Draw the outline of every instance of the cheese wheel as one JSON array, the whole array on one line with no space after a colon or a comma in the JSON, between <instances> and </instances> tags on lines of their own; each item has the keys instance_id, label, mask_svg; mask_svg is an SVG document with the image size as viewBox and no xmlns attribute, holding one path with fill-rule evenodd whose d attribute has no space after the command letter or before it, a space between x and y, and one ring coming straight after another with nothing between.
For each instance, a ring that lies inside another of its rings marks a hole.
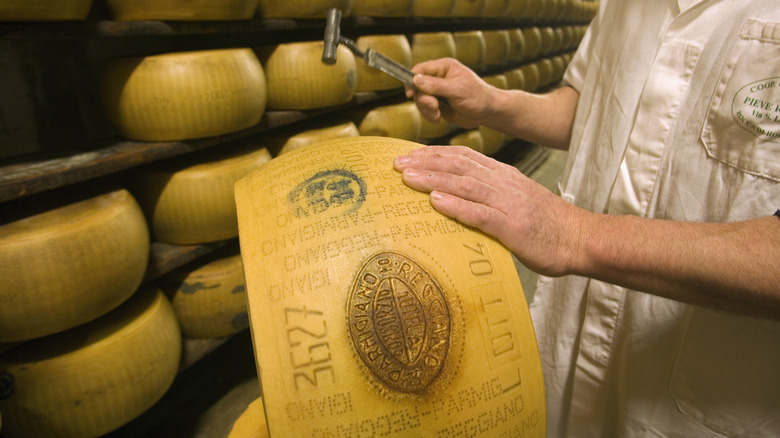
<instances>
[{"instance_id":1,"label":"cheese wheel","mask_svg":"<svg viewBox=\"0 0 780 438\"><path fill-rule=\"evenodd\" d=\"M551 19L556 17L557 13L558 13L560 0L545 0L543 6L542 13L541 11L541 16L547 19Z\"/></svg>"},{"instance_id":2,"label":"cheese wheel","mask_svg":"<svg viewBox=\"0 0 780 438\"><path fill-rule=\"evenodd\" d=\"M527 6L525 12L525 17L535 19L541 17L542 12L544 8L544 0L528 0Z\"/></svg>"},{"instance_id":3,"label":"cheese wheel","mask_svg":"<svg viewBox=\"0 0 780 438\"><path fill-rule=\"evenodd\" d=\"M235 250L221 251L192 266L180 268L166 275L156 282L171 301L184 337L205 339L227 336L247 328L249 324L246 306L246 298L243 268L237 247Z\"/></svg>"},{"instance_id":4,"label":"cheese wheel","mask_svg":"<svg viewBox=\"0 0 780 438\"><path fill-rule=\"evenodd\" d=\"M171 304L157 288L144 287L125 303L110 313L92 322L64 332L25 343L0 357L0 408L4 415L3 433L9 438L24 437L72 437L101 436L127 423L145 411L163 396L174 380L180 362L182 339Z\"/></svg>"},{"instance_id":5,"label":"cheese wheel","mask_svg":"<svg viewBox=\"0 0 780 438\"><path fill-rule=\"evenodd\" d=\"M352 15L357 16L390 17L407 17L412 16L414 9L414 0L355 0L352 9Z\"/></svg>"},{"instance_id":6,"label":"cheese wheel","mask_svg":"<svg viewBox=\"0 0 780 438\"><path fill-rule=\"evenodd\" d=\"M509 2L506 13L506 16L510 18L524 18L528 5L528 0L509 0Z\"/></svg>"},{"instance_id":7,"label":"cheese wheel","mask_svg":"<svg viewBox=\"0 0 780 438\"><path fill-rule=\"evenodd\" d=\"M547 86L553 82L554 67L552 62L550 58L546 58L540 60L535 63L537 66L539 73L539 86L543 87Z\"/></svg>"},{"instance_id":8,"label":"cheese wheel","mask_svg":"<svg viewBox=\"0 0 780 438\"><path fill-rule=\"evenodd\" d=\"M244 20L251 19L257 10L258 0L191 0L184 2L180 0L104 0L112 19L121 21L136 20L182 20L191 21L214 20Z\"/></svg>"},{"instance_id":9,"label":"cheese wheel","mask_svg":"<svg viewBox=\"0 0 780 438\"><path fill-rule=\"evenodd\" d=\"M515 63L520 62L523 58L523 50L525 45L525 41L522 29L516 28L514 29L507 30L510 40L509 52L508 57L508 62Z\"/></svg>"},{"instance_id":10,"label":"cheese wheel","mask_svg":"<svg viewBox=\"0 0 780 438\"><path fill-rule=\"evenodd\" d=\"M157 241L180 245L202 244L236 237L238 233L235 206L233 200L233 184L240 178L263 165L272 158L266 148L250 147L228 153L217 151L206 151L188 156L183 159L174 159L152 165L137 171L134 176L133 191L145 213L153 236Z\"/></svg>"},{"instance_id":11,"label":"cheese wheel","mask_svg":"<svg viewBox=\"0 0 780 438\"><path fill-rule=\"evenodd\" d=\"M454 10L453 8L452 16L457 17L480 17L484 9L487 0L456 0Z\"/></svg>"},{"instance_id":12,"label":"cheese wheel","mask_svg":"<svg viewBox=\"0 0 780 438\"><path fill-rule=\"evenodd\" d=\"M550 59L552 63L553 68L552 77L552 82L557 82L561 80L563 76L566 66L566 64L562 55L556 56Z\"/></svg>"},{"instance_id":13,"label":"cheese wheel","mask_svg":"<svg viewBox=\"0 0 780 438\"><path fill-rule=\"evenodd\" d=\"M408 67L412 67L412 56L411 47L408 40L404 34L396 35L375 35L361 36L356 40L356 44L360 50L365 52L368 49L372 49ZM403 88L403 83L382 71L368 66L362 58L356 60L357 66L357 77L356 92L380 91L399 88Z\"/></svg>"},{"instance_id":14,"label":"cheese wheel","mask_svg":"<svg viewBox=\"0 0 780 438\"><path fill-rule=\"evenodd\" d=\"M337 62L332 65L326 64L321 61L324 45L323 40L302 42L286 43L260 49L259 54L266 73L268 90L268 108L278 110L300 110L320 108L344 104L353 99L356 89L356 64L354 54L346 47L340 44L337 49Z\"/></svg>"},{"instance_id":15,"label":"cheese wheel","mask_svg":"<svg viewBox=\"0 0 780 438\"><path fill-rule=\"evenodd\" d=\"M280 157L236 184L236 200L239 211L241 252L245 267L251 327L270 436L277 438L319 436L370 435L393 437L468 436L481 429L486 435L540 437L545 435L545 400L540 362L528 309L510 252L495 239L435 212L427 194L408 188L391 165L394 158L421 144L383 137L360 137L317 143Z\"/></svg>"},{"instance_id":16,"label":"cheese wheel","mask_svg":"<svg viewBox=\"0 0 780 438\"><path fill-rule=\"evenodd\" d=\"M317 127L294 133L287 132L287 136L282 135L280 138L281 147L277 155L283 154L307 145L335 138L360 136L360 133L356 125L351 121L332 124L322 127Z\"/></svg>"},{"instance_id":17,"label":"cheese wheel","mask_svg":"<svg viewBox=\"0 0 780 438\"><path fill-rule=\"evenodd\" d=\"M523 50L523 59L532 59L537 57L541 53L542 45L542 33L538 27L523 28L524 43L525 42Z\"/></svg>"},{"instance_id":18,"label":"cheese wheel","mask_svg":"<svg viewBox=\"0 0 780 438\"><path fill-rule=\"evenodd\" d=\"M420 139L434 139L445 136L452 132L456 128L453 124L443 118L435 123L429 121L420 115L421 123Z\"/></svg>"},{"instance_id":19,"label":"cheese wheel","mask_svg":"<svg viewBox=\"0 0 780 438\"><path fill-rule=\"evenodd\" d=\"M516 68L508 71L504 73L507 79L507 85L508 89L513 90L525 90L525 77L523 72L521 68Z\"/></svg>"},{"instance_id":20,"label":"cheese wheel","mask_svg":"<svg viewBox=\"0 0 780 438\"><path fill-rule=\"evenodd\" d=\"M554 36L552 52L557 52L564 49L564 32L562 27L555 27L554 30Z\"/></svg>"},{"instance_id":21,"label":"cheese wheel","mask_svg":"<svg viewBox=\"0 0 780 438\"><path fill-rule=\"evenodd\" d=\"M62 197L59 193L28 201L36 204L31 207L24 202L8 209L9 213L43 209L42 213L35 210L28 216L0 224L0 276L2 283L0 294L0 342L15 342L52 334L84 323L105 314L127 299L139 286L145 273L149 254L149 232L141 210L133 197L124 189L108 189L82 196L71 202L69 193L58 201L53 196Z\"/></svg>"},{"instance_id":22,"label":"cheese wheel","mask_svg":"<svg viewBox=\"0 0 780 438\"><path fill-rule=\"evenodd\" d=\"M508 61L510 46L510 39L509 32L505 30L489 30L483 32L485 38L486 46L484 61L486 66L498 66L505 65Z\"/></svg>"},{"instance_id":23,"label":"cheese wheel","mask_svg":"<svg viewBox=\"0 0 780 438\"><path fill-rule=\"evenodd\" d=\"M152 56L116 59L109 62L103 75L102 92L108 116L121 136L132 140L145 141L172 141L219 135L251 127L260 121L266 105L266 82L262 67L254 53L249 49L225 49L217 50L172 53Z\"/></svg>"},{"instance_id":24,"label":"cheese wheel","mask_svg":"<svg viewBox=\"0 0 780 438\"><path fill-rule=\"evenodd\" d=\"M555 32L553 28L548 26L544 26L539 28L541 34L540 49L540 55L547 55L553 51L555 38Z\"/></svg>"},{"instance_id":25,"label":"cheese wheel","mask_svg":"<svg viewBox=\"0 0 780 438\"><path fill-rule=\"evenodd\" d=\"M262 397L259 397L250 403L246 409L234 423L228 435L228 438L269 438Z\"/></svg>"},{"instance_id":26,"label":"cheese wheel","mask_svg":"<svg viewBox=\"0 0 780 438\"><path fill-rule=\"evenodd\" d=\"M412 36L412 64L415 65L424 61L448 57L452 58L456 58L456 48L452 32L430 32L428 33L417 33Z\"/></svg>"},{"instance_id":27,"label":"cheese wheel","mask_svg":"<svg viewBox=\"0 0 780 438\"><path fill-rule=\"evenodd\" d=\"M492 155L498 152L504 145L508 139L507 135L499 131L483 126L479 126L478 129L480 132L483 142L483 153L487 155ZM501 74L482 77L484 81L493 86L504 90L508 89L508 82L505 75Z\"/></svg>"},{"instance_id":28,"label":"cheese wheel","mask_svg":"<svg viewBox=\"0 0 780 438\"><path fill-rule=\"evenodd\" d=\"M359 131L362 136L377 136L390 137L414 141L417 141L420 137L422 116L413 101L405 101L400 103L378 106L367 111L362 111L356 114L354 119Z\"/></svg>"},{"instance_id":29,"label":"cheese wheel","mask_svg":"<svg viewBox=\"0 0 780 438\"><path fill-rule=\"evenodd\" d=\"M324 18L327 16L327 12L332 8L337 8L341 10L344 17L350 15L352 8L353 0L260 0L258 6L257 15L264 18L299 18L303 19Z\"/></svg>"},{"instance_id":30,"label":"cheese wheel","mask_svg":"<svg viewBox=\"0 0 780 438\"><path fill-rule=\"evenodd\" d=\"M509 0L485 0L485 4L481 16L489 18L499 18L504 17L506 13L509 5Z\"/></svg>"},{"instance_id":31,"label":"cheese wheel","mask_svg":"<svg viewBox=\"0 0 780 438\"><path fill-rule=\"evenodd\" d=\"M525 86L524 90L530 92L534 92L540 85L540 74L539 69L537 64L533 63L521 66L520 68L523 73L525 81Z\"/></svg>"},{"instance_id":32,"label":"cheese wheel","mask_svg":"<svg viewBox=\"0 0 780 438\"><path fill-rule=\"evenodd\" d=\"M3 0L0 4L0 21L50 21L73 20L83 20L87 18L91 8L92 0L38 0L34 1L26 0Z\"/></svg>"},{"instance_id":33,"label":"cheese wheel","mask_svg":"<svg viewBox=\"0 0 780 438\"><path fill-rule=\"evenodd\" d=\"M456 59L471 69L481 69L485 65L484 61L486 50L486 44L485 37L482 31L478 30L471 31L453 32L452 34L456 49L455 51Z\"/></svg>"},{"instance_id":34,"label":"cheese wheel","mask_svg":"<svg viewBox=\"0 0 780 438\"><path fill-rule=\"evenodd\" d=\"M420 17L448 17L452 15L455 6L456 0L416 0L414 7L413 15Z\"/></svg>"},{"instance_id":35,"label":"cheese wheel","mask_svg":"<svg viewBox=\"0 0 780 438\"><path fill-rule=\"evenodd\" d=\"M466 146L471 148L481 153L484 153L484 143L481 132L477 129L469 130L462 133L456 135L451 138L449 144L452 145L457 145Z\"/></svg>"}]
</instances>

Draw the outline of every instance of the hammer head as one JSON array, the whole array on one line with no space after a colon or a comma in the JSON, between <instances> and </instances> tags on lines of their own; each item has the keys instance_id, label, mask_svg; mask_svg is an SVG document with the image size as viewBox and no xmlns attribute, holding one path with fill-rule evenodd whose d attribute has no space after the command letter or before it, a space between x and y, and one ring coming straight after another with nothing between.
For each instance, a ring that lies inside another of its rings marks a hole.
<instances>
[{"instance_id":1,"label":"hammer head","mask_svg":"<svg viewBox=\"0 0 780 438\"><path fill-rule=\"evenodd\" d=\"M342 14L341 10L337 8L333 8L328 11L326 18L326 25L324 33L324 45L322 57L322 61L327 64L335 64L340 36L340 23Z\"/></svg>"}]
</instances>

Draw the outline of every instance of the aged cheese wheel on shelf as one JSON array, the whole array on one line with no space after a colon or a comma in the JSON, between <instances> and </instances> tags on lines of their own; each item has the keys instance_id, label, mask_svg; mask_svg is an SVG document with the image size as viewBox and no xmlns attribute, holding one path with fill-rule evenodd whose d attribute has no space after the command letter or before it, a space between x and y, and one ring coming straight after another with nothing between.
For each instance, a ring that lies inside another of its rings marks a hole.
<instances>
[{"instance_id":1,"label":"aged cheese wheel on shelf","mask_svg":"<svg viewBox=\"0 0 780 438\"><path fill-rule=\"evenodd\" d=\"M420 17L448 17L452 15L455 6L456 0L415 0L413 15Z\"/></svg>"},{"instance_id":2,"label":"aged cheese wheel on shelf","mask_svg":"<svg viewBox=\"0 0 780 438\"><path fill-rule=\"evenodd\" d=\"M455 146L460 145L469 147L481 153L484 153L484 143L481 132L477 129L472 129L453 136L450 140L449 144Z\"/></svg>"},{"instance_id":3,"label":"aged cheese wheel on shelf","mask_svg":"<svg viewBox=\"0 0 780 438\"><path fill-rule=\"evenodd\" d=\"M172 141L220 135L251 127L260 121L266 105L266 82L262 66L251 49L222 49L216 50L171 53L151 56L115 59L109 62L103 74L102 92L108 116L121 136L132 140L145 141Z\"/></svg>"},{"instance_id":4,"label":"aged cheese wheel on shelf","mask_svg":"<svg viewBox=\"0 0 780 438\"><path fill-rule=\"evenodd\" d=\"M456 128L453 124L443 118L435 123L429 121L420 115L421 124L420 139L435 139L446 135L452 132Z\"/></svg>"},{"instance_id":5,"label":"aged cheese wheel on shelf","mask_svg":"<svg viewBox=\"0 0 780 438\"><path fill-rule=\"evenodd\" d=\"M535 91L540 85L540 74L538 66L536 63L532 63L521 66L520 69L523 73L525 84L524 90L530 92Z\"/></svg>"},{"instance_id":6,"label":"aged cheese wheel on shelf","mask_svg":"<svg viewBox=\"0 0 780 438\"><path fill-rule=\"evenodd\" d=\"M332 65L323 63L321 59L324 45L323 41L307 41L280 44L259 49L259 55L267 77L268 97L268 108L278 110L301 110L328 107L346 103L353 99L356 89L356 62L353 53L343 45L337 47L337 62Z\"/></svg>"},{"instance_id":7,"label":"aged cheese wheel on shelf","mask_svg":"<svg viewBox=\"0 0 780 438\"><path fill-rule=\"evenodd\" d=\"M357 111L353 113L354 120L362 136L377 136L390 137L414 141L417 141L420 137L422 116L413 101L404 101L399 103L378 106L368 110L362 111Z\"/></svg>"},{"instance_id":8,"label":"aged cheese wheel on shelf","mask_svg":"<svg viewBox=\"0 0 780 438\"><path fill-rule=\"evenodd\" d=\"M271 142L280 144L279 151L276 155L283 154L307 145L335 138L348 137L355 137L360 135L358 128L351 120L344 122L339 122L320 127L319 125L303 131L297 131L294 133L288 130L279 137L273 136Z\"/></svg>"},{"instance_id":9,"label":"aged cheese wheel on shelf","mask_svg":"<svg viewBox=\"0 0 780 438\"><path fill-rule=\"evenodd\" d=\"M77 326L105 314L127 299L139 286L145 273L149 254L149 232L141 209L129 192L123 189L106 189L78 195L73 193L45 195L23 201L5 212L21 215L0 222L0 265L0 342L16 342L44 336Z\"/></svg>"},{"instance_id":10,"label":"aged cheese wheel on shelf","mask_svg":"<svg viewBox=\"0 0 780 438\"><path fill-rule=\"evenodd\" d=\"M414 8L414 0L355 0L352 9L352 15L357 16L388 17L407 17L412 16Z\"/></svg>"},{"instance_id":11,"label":"aged cheese wheel on shelf","mask_svg":"<svg viewBox=\"0 0 780 438\"><path fill-rule=\"evenodd\" d=\"M489 18L497 18L504 17L507 11L509 0L485 0L485 4L481 16Z\"/></svg>"},{"instance_id":12,"label":"aged cheese wheel on shelf","mask_svg":"<svg viewBox=\"0 0 780 438\"><path fill-rule=\"evenodd\" d=\"M414 65L424 61L448 57L452 58L456 58L456 47L452 32L427 32L425 33L417 33L412 36L412 64Z\"/></svg>"},{"instance_id":13,"label":"aged cheese wheel on shelf","mask_svg":"<svg viewBox=\"0 0 780 438\"><path fill-rule=\"evenodd\" d=\"M372 49L408 67L412 67L412 56L411 47L408 40L405 35L401 34L395 35L373 35L361 36L356 40L356 44L361 51ZM357 66L357 77L356 92L362 92L388 90L403 87L403 83L384 72L372 67L369 67L362 58L356 60Z\"/></svg>"},{"instance_id":14,"label":"aged cheese wheel on shelf","mask_svg":"<svg viewBox=\"0 0 780 438\"><path fill-rule=\"evenodd\" d=\"M322 18L326 17L328 10L333 8L337 8L341 10L344 17L350 15L353 3L353 0L260 0L258 6L257 15L264 18L299 18L303 19Z\"/></svg>"},{"instance_id":15,"label":"aged cheese wheel on shelf","mask_svg":"<svg viewBox=\"0 0 780 438\"><path fill-rule=\"evenodd\" d=\"M101 318L70 330L25 343L0 356L0 409L4 416L3 432L7 438L30 437L72 437L101 436L129 422L144 412L163 396L173 382L179 366L182 340L173 309L161 291L152 287L143 287L124 304Z\"/></svg>"},{"instance_id":16,"label":"aged cheese wheel on shelf","mask_svg":"<svg viewBox=\"0 0 780 438\"><path fill-rule=\"evenodd\" d=\"M50 21L73 20L83 20L87 18L92 4L92 0L3 0L0 4L0 21Z\"/></svg>"},{"instance_id":17,"label":"aged cheese wheel on shelf","mask_svg":"<svg viewBox=\"0 0 780 438\"><path fill-rule=\"evenodd\" d=\"M262 397L261 396L250 403L245 410L235 422L232 427L227 438L269 438Z\"/></svg>"},{"instance_id":18,"label":"aged cheese wheel on shelf","mask_svg":"<svg viewBox=\"0 0 780 438\"><path fill-rule=\"evenodd\" d=\"M554 30L554 36L552 52L556 52L560 51L564 49L564 31L562 27L556 27L552 30Z\"/></svg>"},{"instance_id":19,"label":"aged cheese wheel on shelf","mask_svg":"<svg viewBox=\"0 0 780 438\"><path fill-rule=\"evenodd\" d=\"M504 65L508 62L508 58L510 49L510 39L509 32L505 30L488 30L483 32L485 38L486 46L484 61L486 66L499 66Z\"/></svg>"},{"instance_id":20,"label":"aged cheese wheel on shelf","mask_svg":"<svg viewBox=\"0 0 780 438\"><path fill-rule=\"evenodd\" d=\"M227 336L249 327L246 305L246 298L243 268L237 248L226 251L220 251L193 266L182 267L166 275L157 281L160 288L164 291L171 301L184 337L205 339Z\"/></svg>"},{"instance_id":21,"label":"aged cheese wheel on shelf","mask_svg":"<svg viewBox=\"0 0 780 438\"><path fill-rule=\"evenodd\" d=\"M566 68L566 63L563 56L561 54L560 56L556 56L550 59L552 63L553 68L552 77L552 82L556 82L561 80L563 75Z\"/></svg>"},{"instance_id":22,"label":"aged cheese wheel on shelf","mask_svg":"<svg viewBox=\"0 0 780 438\"><path fill-rule=\"evenodd\" d=\"M479 126L478 129L480 132L483 142L483 153L487 155L492 155L499 151L504 145L508 139L507 135L499 131L483 126ZM493 86L504 90L508 89L508 83L505 75L501 74L482 77L489 84Z\"/></svg>"},{"instance_id":23,"label":"aged cheese wheel on shelf","mask_svg":"<svg viewBox=\"0 0 780 438\"><path fill-rule=\"evenodd\" d=\"M484 62L486 50L486 44L485 37L482 31L478 30L454 32L452 34L456 49L455 51L456 59L471 69L480 69L484 66Z\"/></svg>"},{"instance_id":24,"label":"aged cheese wheel on shelf","mask_svg":"<svg viewBox=\"0 0 780 438\"><path fill-rule=\"evenodd\" d=\"M527 0L527 6L525 12L525 17L535 19L540 18L542 13L544 9L544 4L546 0Z\"/></svg>"},{"instance_id":25,"label":"aged cheese wheel on shelf","mask_svg":"<svg viewBox=\"0 0 780 438\"><path fill-rule=\"evenodd\" d=\"M554 78L554 66L551 59L547 58L539 60L535 63L539 71L539 86L544 87L549 85L553 82Z\"/></svg>"},{"instance_id":26,"label":"aged cheese wheel on shelf","mask_svg":"<svg viewBox=\"0 0 780 438\"><path fill-rule=\"evenodd\" d=\"M505 72L504 75L506 76L508 89L513 90L525 90L525 77L523 72L521 68L515 68Z\"/></svg>"},{"instance_id":27,"label":"aged cheese wheel on shelf","mask_svg":"<svg viewBox=\"0 0 780 438\"><path fill-rule=\"evenodd\" d=\"M384 137L358 137L317 143L280 157L236 184L236 201L239 212L241 252L245 265L251 327L270 436L274 438L342 435L352 431L370 431L386 437L464 436L479 428L492 436L542 437L545 433L545 400L540 362L528 309L510 252L493 238L441 215L431 207L428 195L405 186L391 164L394 158L421 144Z\"/></svg>"},{"instance_id":28,"label":"aged cheese wheel on shelf","mask_svg":"<svg viewBox=\"0 0 780 438\"><path fill-rule=\"evenodd\" d=\"M487 0L456 0L454 10L453 8L452 16L457 17L480 17L484 9Z\"/></svg>"},{"instance_id":29,"label":"aged cheese wheel on shelf","mask_svg":"<svg viewBox=\"0 0 780 438\"><path fill-rule=\"evenodd\" d=\"M517 28L507 30L510 40L508 59L508 62L512 63L516 63L522 60L523 56L523 50L525 43L524 35L521 28Z\"/></svg>"},{"instance_id":30,"label":"aged cheese wheel on shelf","mask_svg":"<svg viewBox=\"0 0 780 438\"><path fill-rule=\"evenodd\" d=\"M134 175L132 189L145 213L155 240L171 244L184 245L199 244L237 237L238 232L235 205L233 201L233 184L240 178L268 162L271 158L267 148L248 147L226 153L208 150L181 158L174 158L139 169Z\"/></svg>"},{"instance_id":31,"label":"aged cheese wheel on shelf","mask_svg":"<svg viewBox=\"0 0 780 438\"><path fill-rule=\"evenodd\" d=\"M544 26L539 28L541 34L540 49L540 55L547 55L553 51L555 38L555 32L553 28L548 26Z\"/></svg>"},{"instance_id":32,"label":"aged cheese wheel on shelf","mask_svg":"<svg viewBox=\"0 0 780 438\"><path fill-rule=\"evenodd\" d=\"M529 27L523 29L524 42L525 44L522 52L523 54L523 59L532 59L537 57L541 53L542 37L542 33L538 27Z\"/></svg>"},{"instance_id":33,"label":"aged cheese wheel on shelf","mask_svg":"<svg viewBox=\"0 0 780 438\"><path fill-rule=\"evenodd\" d=\"M509 2L506 13L506 16L510 18L521 18L525 17L526 10L528 5L528 0L509 0Z\"/></svg>"},{"instance_id":34,"label":"aged cheese wheel on shelf","mask_svg":"<svg viewBox=\"0 0 780 438\"><path fill-rule=\"evenodd\" d=\"M184 2L180 0L104 0L112 19L121 21L140 20L184 20L189 21L222 20L244 20L251 19L257 10L258 0L191 0Z\"/></svg>"}]
</instances>

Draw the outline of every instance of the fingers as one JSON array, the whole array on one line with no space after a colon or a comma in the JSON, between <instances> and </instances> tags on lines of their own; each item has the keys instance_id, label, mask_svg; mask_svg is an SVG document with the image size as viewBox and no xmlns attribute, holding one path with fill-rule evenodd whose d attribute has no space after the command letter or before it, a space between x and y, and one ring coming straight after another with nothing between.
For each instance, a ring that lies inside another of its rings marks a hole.
<instances>
[{"instance_id":1,"label":"fingers","mask_svg":"<svg viewBox=\"0 0 780 438\"><path fill-rule=\"evenodd\" d=\"M412 168L432 170L443 172L448 172L466 176L475 176L488 170L497 173L502 176L519 173L515 168L486 156L470 148L461 146L429 146L410 151L408 155L398 156L394 162L395 170L402 171L407 168Z\"/></svg>"},{"instance_id":2,"label":"fingers","mask_svg":"<svg viewBox=\"0 0 780 438\"><path fill-rule=\"evenodd\" d=\"M430 195L430 202L435 209L446 216L454 218L465 225L477 228L493 236L500 236L502 232L509 228L509 220L508 216L499 210L478 202L469 201L443 192L434 191Z\"/></svg>"}]
</instances>

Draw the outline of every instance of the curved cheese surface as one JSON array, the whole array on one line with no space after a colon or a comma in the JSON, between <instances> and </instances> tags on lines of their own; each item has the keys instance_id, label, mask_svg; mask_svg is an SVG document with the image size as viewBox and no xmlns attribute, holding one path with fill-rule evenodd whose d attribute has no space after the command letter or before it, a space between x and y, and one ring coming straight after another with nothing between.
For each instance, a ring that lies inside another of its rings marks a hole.
<instances>
[{"instance_id":1,"label":"curved cheese surface","mask_svg":"<svg viewBox=\"0 0 780 438\"><path fill-rule=\"evenodd\" d=\"M229 433L228 438L269 438L262 397L260 397L250 403L240 417L236 420Z\"/></svg>"},{"instance_id":2,"label":"curved cheese surface","mask_svg":"<svg viewBox=\"0 0 780 438\"><path fill-rule=\"evenodd\" d=\"M411 47L408 40L405 35L399 34L394 35L368 35L359 37L356 41L358 48L364 52L368 49L372 49L393 60L407 67L412 67L412 56ZM375 68L368 66L363 59L357 59L357 81L356 92L377 91L399 88L403 88L403 83L389 75Z\"/></svg>"},{"instance_id":3,"label":"curved cheese surface","mask_svg":"<svg viewBox=\"0 0 780 438\"><path fill-rule=\"evenodd\" d=\"M258 16L266 18L325 18L329 9L333 8L337 8L341 10L343 16L348 16L351 12L353 0L260 0L258 6Z\"/></svg>"},{"instance_id":4,"label":"curved cheese surface","mask_svg":"<svg viewBox=\"0 0 780 438\"><path fill-rule=\"evenodd\" d=\"M82 20L86 19L90 11L92 4L92 0L39 0L35 1L25 0L5 0L0 3L0 21L49 21L72 20Z\"/></svg>"},{"instance_id":5,"label":"curved cheese surface","mask_svg":"<svg viewBox=\"0 0 780 438\"><path fill-rule=\"evenodd\" d=\"M180 0L104 0L113 19L121 21L138 20L185 20L189 21L226 20L244 20L252 18L257 10L258 0L191 0L184 2Z\"/></svg>"}]
</instances>

